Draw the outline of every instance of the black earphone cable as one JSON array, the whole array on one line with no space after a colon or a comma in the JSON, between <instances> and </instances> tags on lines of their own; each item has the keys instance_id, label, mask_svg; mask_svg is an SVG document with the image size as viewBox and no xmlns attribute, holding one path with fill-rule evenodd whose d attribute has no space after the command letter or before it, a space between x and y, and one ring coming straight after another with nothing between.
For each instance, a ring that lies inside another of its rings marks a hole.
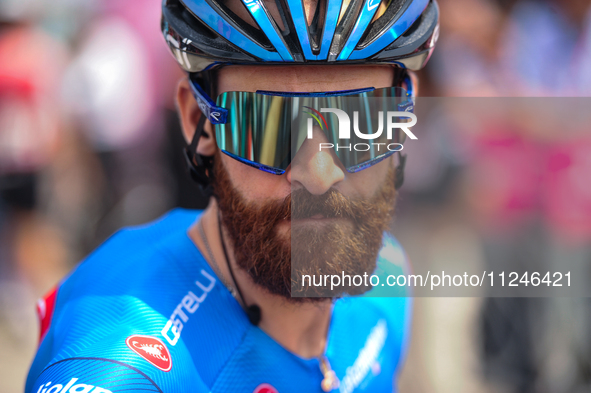
<instances>
[{"instance_id":1,"label":"black earphone cable","mask_svg":"<svg viewBox=\"0 0 591 393\"><path fill-rule=\"evenodd\" d=\"M244 307L248 318L252 325L257 326L260 322L262 315L261 310L259 306L255 304L249 306L247 305L240 289L235 278L228 255L227 251L223 237L222 229L221 216L218 210L218 225L220 238L222 247L226 261L232 280Z\"/></svg>"}]
</instances>

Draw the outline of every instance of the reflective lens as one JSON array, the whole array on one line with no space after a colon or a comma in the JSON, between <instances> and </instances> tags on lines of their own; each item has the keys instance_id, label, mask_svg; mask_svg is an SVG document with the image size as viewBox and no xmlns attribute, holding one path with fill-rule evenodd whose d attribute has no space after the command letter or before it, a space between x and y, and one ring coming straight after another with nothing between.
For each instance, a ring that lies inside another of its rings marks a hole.
<instances>
[{"instance_id":1,"label":"reflective lens","mask_svg":"<svg viewBox=\"0 0 591 393\"><path fill-rule=\"evenodd\" d=\"M333 150L349 172L356 172L374 164L401 149L405 134L398 125L406 123L410 120L403 112L412 112L413 102L404 89L396 87L375 89L367 89L348 92L317 93L225 92L217 98L216 105L229 110L226 124L216 124L216 140L221 150L244 163L275 174L280 174L285 171L300 148L306 143L319 150Z\"/></svg>"}]
</instances>

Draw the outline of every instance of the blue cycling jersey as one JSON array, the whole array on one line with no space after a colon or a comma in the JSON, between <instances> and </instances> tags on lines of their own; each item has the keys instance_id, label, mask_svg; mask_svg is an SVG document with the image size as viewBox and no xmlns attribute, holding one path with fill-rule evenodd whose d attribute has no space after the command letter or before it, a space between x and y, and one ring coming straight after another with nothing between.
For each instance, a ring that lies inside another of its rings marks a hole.
<instances>
[{"instance_id":1,"label":"blue cycling jersey","mask_svg":"<svg viewBox=\"0 0 591 393\"><path fill-rule=\"evenodd\" d=\"M410 302L408 298L349 297L335 301L324 356L319 359L305 359L288 351L259 328L250 324L242 308L216 275L187 234L188 228L201 216L199 211L176 209L153 223L119 231L81 263L39 307L45 331L26 383L25 393L192 392L246 392L251 393L322 392L323 369L329 364L340 382L335 392L395 392L395 378L408 341ZM400 274L406 263L405 255L394 238L387 237L378 260L379 274Z\"/></svg>"}]
</instances>

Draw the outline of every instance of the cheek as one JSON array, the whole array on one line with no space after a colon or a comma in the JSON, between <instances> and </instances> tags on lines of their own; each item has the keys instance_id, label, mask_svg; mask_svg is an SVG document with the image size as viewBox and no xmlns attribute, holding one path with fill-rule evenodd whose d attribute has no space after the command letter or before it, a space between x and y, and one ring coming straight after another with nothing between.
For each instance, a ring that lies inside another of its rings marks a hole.
<instances>
[{"instance_id":1,"label":"cheek","mask_svg":"<svg viewBox=\"0 0 591 393\"><path fill-rule=\"evenodd\" d=\"M224 164L229 174L230 179L233 185L245 199L252 201L270 199L274 200L283 199L291 193L291 184L287 179L285 174L280 176L267 173L244 164L222 153L221 156ZM390 168L395 168L394 156L358 173L348 173L345 181L335 185L335 188L346 195L364 197L368 198L372 197L383 184Z\"/></svg>"},{"instance_id":2,"label":"cheek","mask_svg":"<svg viewBox=\"0 0 591 393\"><path fill-rule=\"evenodd\" d=\"M347 181L342 184L342 187L336 187L342 192L347 195L352 195L352 194L368 198L372 197L380 188L384 184L385 180L388 175L391 168L395 168L394 157L395 155L386 159L375 165L356 173L347 173Z\"/></svg>"},{"instance_id":3,"label":"cheek","mask_svg":"<svg viewBox=\"0 0 591 393\"><path fill-rule=\"evenodd\" d=\"M275 200L284 198L291 193L290 183L286 180L286 175L278 175L270 174L260 170L241 163L238 161L222 153L222 160L229 174L230 179L233 185L240 193L245 198L252 201L257 200L271 199Z\"/></svg>"}]
</instances>

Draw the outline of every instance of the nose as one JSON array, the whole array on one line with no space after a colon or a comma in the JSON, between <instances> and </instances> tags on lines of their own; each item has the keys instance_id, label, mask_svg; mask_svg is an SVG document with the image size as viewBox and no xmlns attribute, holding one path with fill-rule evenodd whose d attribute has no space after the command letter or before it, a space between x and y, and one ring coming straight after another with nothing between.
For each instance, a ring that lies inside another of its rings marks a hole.
<instances>
[{"instance_id":1,"label":"nose","mask_svg":"<svg viewBox=\"0 0 591 393\"><path fill-rule=\"evenodd\" d=\"M290 166L287 170L287 178L291 185L292 189L299 187L305 187L312 195L321 195L327 192L329 189L345 179L345 169L336 155L332 147L327 147L328 140L323 132L315 126L312 139L306 139L293 159Z\"/></svg>"}]
</instances>

